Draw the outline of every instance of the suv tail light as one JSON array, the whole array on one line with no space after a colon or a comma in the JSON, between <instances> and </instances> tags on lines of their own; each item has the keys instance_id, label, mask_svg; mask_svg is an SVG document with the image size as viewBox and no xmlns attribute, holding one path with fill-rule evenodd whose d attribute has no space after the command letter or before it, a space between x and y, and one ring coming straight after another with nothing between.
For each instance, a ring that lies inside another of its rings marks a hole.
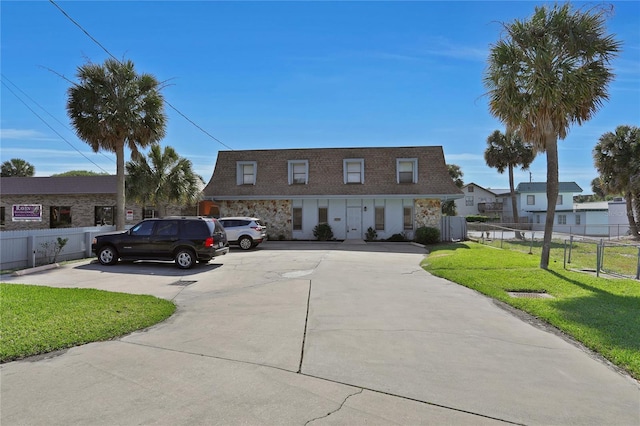
<instances>
[{"instance_id":1,"label":"suv tail light","mask_svg":"<svg viewBox=\"0 0 640 426\"><path fill-rule=\"evenodd\" d=\"M262 229L262 227L260 226L252 226L251 228L257 231L261 231Z\"/></svg>"},{"instance_id":2,"label":"suv tail light","mask_svg":"<svg viewBox=\"0 0 640 426\"><path fill-rule=\"evenodd\" d=\"M213 247L215 242L213 237L208 237L205 239L204 246L207 247Z\"/></svg>"}]
</instances>

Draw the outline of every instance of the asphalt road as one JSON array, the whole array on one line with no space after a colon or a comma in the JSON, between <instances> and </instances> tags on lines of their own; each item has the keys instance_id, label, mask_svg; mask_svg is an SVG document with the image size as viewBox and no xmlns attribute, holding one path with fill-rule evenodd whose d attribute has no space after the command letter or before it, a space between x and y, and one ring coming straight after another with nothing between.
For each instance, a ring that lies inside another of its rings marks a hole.
<instances>
[{"instance_id":1,"label":"asphalt road","mask_svg":"<svg viewBox=\"0 0 640 426\"><path fill-rule=\"evenodd\" d=\"M123 425L144 424L175 425L212 424L278 425L441 424L640 425L640 384L576 344L505 309L476 292L428 274L418 266L425 255L425 249L408 243L362 243L268 242L247 253L233 248L230 254L186 272L168 263L129 263L106 267L90 261L73 262L59 268L21 277L3 276L1 281L60 287L84 287L153 295L173 301L179 306L174 316L159 325L110 341L85 345L49 355L3 364L0 368L0 425Z\"/></svg>"}]
</instances>

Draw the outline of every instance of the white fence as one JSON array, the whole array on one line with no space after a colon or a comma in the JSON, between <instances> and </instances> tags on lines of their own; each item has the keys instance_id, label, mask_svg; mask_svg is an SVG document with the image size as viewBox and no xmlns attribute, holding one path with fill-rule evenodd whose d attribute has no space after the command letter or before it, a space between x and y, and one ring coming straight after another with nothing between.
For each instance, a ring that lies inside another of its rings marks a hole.
<instances>
[{"instance_id":1,"label":"white fence","mask_svg":"<svg viewBox=\"0 0 640 426\"><path fill-rule=\"evenodd\" d=\"M442 216L440 224L441 241L446 242L465 240L467 237L467 223L465 218L457 216Z\"/></svg>"},{"instance_id":2,"label":"white fence","mask_svg":"<svg viewBox=\"0 0 640 426\"><path fill-rule=\"evenodd\" d=\"M95 235L115 231L115 226L98 226L96 227L70 228L62 228L35 230L9 231L0 231L0 270L6 270L19 269L46 264L52 262L53 248L57 243L57 238L66 238L67 242L57 256L57 261L80 259L92 256L91 249L92 240Z\"/></svg>"}]
</instances>

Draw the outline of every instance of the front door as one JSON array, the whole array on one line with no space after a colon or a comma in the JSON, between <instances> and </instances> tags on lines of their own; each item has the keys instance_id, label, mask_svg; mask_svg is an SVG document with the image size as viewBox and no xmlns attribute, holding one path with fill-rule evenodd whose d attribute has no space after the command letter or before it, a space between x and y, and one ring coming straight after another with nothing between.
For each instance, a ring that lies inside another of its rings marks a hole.
<instances>
[{"instance_id":1,"label":"front door","mask_svg":"<svg viewBox=\"0 0 640 426\"><path fill-rule=\"evenodd\" d=\"M347 207L347 239L362 239L362 233L361 228L362 216L360 207Z\"/></svg>"}]
</instances>

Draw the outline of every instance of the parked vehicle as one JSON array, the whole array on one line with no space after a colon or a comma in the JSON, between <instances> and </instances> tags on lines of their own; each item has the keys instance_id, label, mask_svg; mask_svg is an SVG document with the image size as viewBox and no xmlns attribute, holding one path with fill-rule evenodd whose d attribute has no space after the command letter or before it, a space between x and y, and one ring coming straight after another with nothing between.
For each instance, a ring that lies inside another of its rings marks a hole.
<instances>
[{"instance_id":1,"label":"parked vehicle","mask_svg":"<svg viewBox=\"0 0 640 426\"><path fill-rule=\"evenodd\" d=\"M100 263L104 265L113 265L119 260L174 260L177 266L182 269L192 268L196 262L205 263L214 257L227 254L229 249L226 232L219 222L215 218L193 217L166 217L161 219L147 219L135 225L129 230L124 232L99 235L93 239L92 250L97 256Z\"/></svg>"},{"instance_id":2,"label":"parked vehicle","mask_svg":"<svg viewBox=\"0 0 640 426\"><path fill-rule=\"evenodd\" d=\"M227 232L227 236L230 244L237 244L242 250L248 250L267 240L267 229L260 219L253 217L226 217L218 219Z\"/></svg>"}]
</instances>

